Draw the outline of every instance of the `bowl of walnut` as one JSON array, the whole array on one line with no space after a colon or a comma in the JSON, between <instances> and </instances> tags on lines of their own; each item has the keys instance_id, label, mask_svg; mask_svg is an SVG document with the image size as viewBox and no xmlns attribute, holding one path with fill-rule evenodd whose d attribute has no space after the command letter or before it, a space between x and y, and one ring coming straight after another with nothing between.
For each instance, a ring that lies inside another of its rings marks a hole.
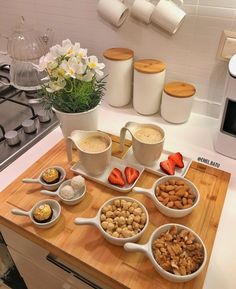
<instances>
[{"instance_id":1,"label":"bowl of walnut","mask_svg":"<svg viewBox=\"0 0 236 289\"><path fill-rule=\"evenodd\" d=\"M136 187L132 188L134 192L144 194L148 197L151 198L158 210L164 215L169 217L178 218L184 217L192 212L199 202L200 198L200 194L196 186L190 181L182 177L172 176L165 176L158 179L153 185L151 189L147 189Z\"/></svg>"},{"instance_id":2,"label":"bowl of walnut","mask_svg":"<svg viewBox=\"0 0 236 289\"><path fill-rule=\"evenodd\" d=\"M100 208L97 214L94 218L83 218L79 217L74 220L75 224L80 225L93 225L97 227L102 234L106 240L115 245L122 246L127 242L135 242L139 240L145 231L148 225L149 219L148 213L144 205L135 199L127 197L115 197L105 202Z\"/></svg>"},{"instance_id":3,"label":"bowl of walnut","mask_svg":"<svg viewBox=\"0 0 236 289\"><path fill-rule=\"evenodd\" d=\"M186 282L191 280L201 273L207 261L207 253L205 245L201 239L194 231L187 227L179 224L166 224L156 229L152 234L149 240L146 244L142 245L131 243L126 243L123 248L128 251L136 251L145 253L152 263L157 272L164 278L172 282Z\"/></svg>"}]
</instances>

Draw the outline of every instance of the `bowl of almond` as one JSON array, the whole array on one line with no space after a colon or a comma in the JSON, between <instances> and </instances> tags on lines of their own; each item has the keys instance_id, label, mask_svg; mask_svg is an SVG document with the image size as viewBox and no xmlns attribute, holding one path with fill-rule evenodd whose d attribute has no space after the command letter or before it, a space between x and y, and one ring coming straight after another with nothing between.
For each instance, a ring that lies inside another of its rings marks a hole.
<instances>
[{"instance_id":1,"label":"bowl of almond","mask_svg":"<svg viewBox=\"0 0 236 289\"><path fill-rule=\"evenodd\" d=\"M151 189L146 189L138 187L133 188L133 192L144 194L148 197L151 198L158 210L164 215L169 217L178 218L184 217L192 212L199 202L200 198L200 194L196 186L189 180L183 177L171 176L165 176L158 179L153 185Z\"/></svg>"},{"instance_id":2,"label":"bowl of almond","mask_svg":"<svg viewBox=\"0 0 236 289\"><path fill-rule=\"evenodd\" d=\"M186 282L191 280L200 274L204 268L207 260L207 250L201 238L191 229L183 225L170 223L159 227L152 234L148 242L143 245L131 243L126 243L123 248L127 251L135 251L145 253L152 263L157 272L164 278L172 282Z\"/></svg>"}]
</instances>

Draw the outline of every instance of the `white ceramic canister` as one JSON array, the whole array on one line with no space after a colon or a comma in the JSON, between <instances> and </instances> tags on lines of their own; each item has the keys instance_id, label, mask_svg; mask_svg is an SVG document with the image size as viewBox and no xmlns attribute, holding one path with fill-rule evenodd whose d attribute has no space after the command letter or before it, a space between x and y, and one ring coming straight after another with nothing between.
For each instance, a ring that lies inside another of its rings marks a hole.
<instances>
[{"instance_id":1,"label":"white ceramic canister","mask_svg":"<svg viewBox=\"0 0 236 289\"><path fill-rule=\"evenodd\" d=\"M161 109L161 115L166 121L177 124L186 122L189 118L192 109L193 97L196 91L195 87L191 84L183 82L170 82L165 85L162 98Z\"/></svg>"},{"instance_id":2,"label":"white ceramic canister","mask_svg":"<svg viewBox=\"0 0 236 289\"><path fill-rule=\"evenodd\" d=\"M112 48L105 50L103 54L106 67L106 73L108 74L106 88L106 96L105 94L106 99L111 106L120 107L127 105L130 101L132 97L133 75L133 59L134 53L132 50L125 48Z\"/></svg>"},{"instance_id":3,"label":"white ceramic canister","mask_svg":"<svg viewBox=\"0 0 236 289\"><path fill-rule=\"evenodd\" d=\"M134 66L134 86L133 105L135 110L139 113L145 115L150 115L155 113L159 111L161 99L164 86L166 67L164 63L158 60L154 59L143 59L135 61Z\"/></svg>"}]
</instances>

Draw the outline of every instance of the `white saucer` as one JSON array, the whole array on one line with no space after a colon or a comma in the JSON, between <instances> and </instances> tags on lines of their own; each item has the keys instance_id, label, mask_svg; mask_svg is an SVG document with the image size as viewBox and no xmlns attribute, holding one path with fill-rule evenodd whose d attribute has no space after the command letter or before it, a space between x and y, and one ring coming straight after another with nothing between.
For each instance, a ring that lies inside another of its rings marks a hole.
<instances>
[{"instance_id":1,"label":"white saucer","mask_svg":"<svg viewBox=\"0 0 236 289\"><path fill-rule=\"evenodd\" d=\"M77 174L79 174L85 177L86 178L101 184L107 187L120 192L126 193L132 190L133 186L134 187L141 175L144 170L144 167L136 162L136 163L132 162L128 160L121 159L114 157L111 158L111 162L110 164L104 173L98 176L92 176L87 173L84 169L82 165L79 161L71 167L71 171L72 171ZM123 174L125 180L125 176L124 171L127 166L137 169L139 172L139 176L135 181L134 183L130 184L130 185L126 183L123 187L116 186L109 183L108 178L109 174L111 173L112 169L116 168L120 169Z\"/></svg>"},{"instance_id":2,"label":"white saucer","mask_svg":"<svg viewBox=\"0 0 236 289\"><path fill-rule=\"evenodd\" d=\"M168 175L160 169L160 163L161 162L168 159L168 156L174 152L172 152L164 150L163 151L160 158L151 166L144 166L145 170L159 176L163 176ZM190 158L183 156L184 168L175 168L175 175L184 177L188 170L190 166L192 161ZM131 146L125 155L124 155L123 159L128 162L132 163L136 165L140 165L139 163L134 156L132 147Z\"/></svg>"}]
</instances>

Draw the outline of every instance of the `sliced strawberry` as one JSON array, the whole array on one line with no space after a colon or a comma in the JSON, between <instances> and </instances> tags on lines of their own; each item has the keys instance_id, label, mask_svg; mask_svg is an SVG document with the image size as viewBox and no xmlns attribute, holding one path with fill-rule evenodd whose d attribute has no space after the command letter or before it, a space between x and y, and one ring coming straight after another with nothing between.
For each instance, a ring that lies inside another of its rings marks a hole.
<instances>
[{"instance_id":1,"label":"sliced strawberry","mask_svg":"<svg viewBox=\"0 0 236 289\"><path fill-rule=\"evenodd\" d=\"M125 173L126 179L128 184L132 184L138 177L139 175L139 171L134 168L130 167L126 167L125 169Z\"/></svg>"},{"instance_id":2,"label":"sliced strawberry","mask_svg":"<svg viewBox=\"0 0 236 289\"><path fill-rule=\"evenodd\" d=\"M179 152L172 154L168 156L168 159L173 161L176 166L180 168L183 168L184 166L183 157L181 153Z\"/></svg>"},{"instance_id":3,"label":"sliced strawberry","mask_svg":"<svg viewBox=\"0 0 236 289\"><path fill-rule=\"evenodd\" d=\"M160 167L166 174L170 175L174 175L175 173L175 163L170 159L160 162Z\"/></svg>"},{"instance_id":4,"label":"sliced strawberry","mask_svg":"<svg viewBox=\"0 0 236 289\"><path fill-rule=\"evenodd\" d=\"M108 178L108 180L111 184L116 185L122 186L121 187L125 185L125 181L123 177L122 173L118 168L114 168L111 172Z\"/></svg>"}]
</instances>

